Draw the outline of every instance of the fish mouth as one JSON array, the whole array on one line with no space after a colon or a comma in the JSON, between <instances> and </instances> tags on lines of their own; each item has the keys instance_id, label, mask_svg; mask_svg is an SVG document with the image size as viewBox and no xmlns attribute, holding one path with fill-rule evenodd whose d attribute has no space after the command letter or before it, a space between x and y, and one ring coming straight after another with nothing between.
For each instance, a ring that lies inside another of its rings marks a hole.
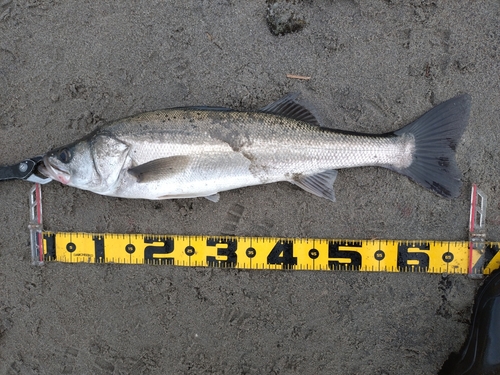
<instances>
[{"instance_id":1,"label":"fish mouth","mask_svg":"<svg viewBox=\"0 0 500 375\"><path fill-rule=\"evenodd\" d=\"M64 184L69 184L70 176L68 172L63 170L59 168L50 161L50 157L46 154L43 159L43 164L38 167L38 171L45 176L51 178L60 182Z\"/></svg>"}]
</instances>

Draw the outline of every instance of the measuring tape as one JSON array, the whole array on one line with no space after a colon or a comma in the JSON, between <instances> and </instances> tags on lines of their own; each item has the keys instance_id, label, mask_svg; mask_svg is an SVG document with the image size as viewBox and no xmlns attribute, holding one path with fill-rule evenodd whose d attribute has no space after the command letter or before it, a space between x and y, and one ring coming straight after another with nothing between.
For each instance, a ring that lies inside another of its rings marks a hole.
<instances>
[{"instance_id":1,"label":"measuring tape","mask_svg":"<svg viewBox=\"0 0 500 375\"><path fill-rule=\"evenodd\" d=\"M470 241L420 241L323 239L223 236L150 235L142 234L96 234L77 232L50 232L42 230L41 209L41 192L38 184L31 193L31 222L32 254L34 263L39 264L50 261L77 263L157 264L162 265L251 269L320 270L328 271L345 270L392 272L458 273L476 275L488 274L500 267L499 243L486 243L483 235L486 197L476 190L473 209L471 213Z\"/></svg>"},{"instance_id":2,"label":"measuring tape","mask_svg":"<svg viewBox=\"0 0 500 375\"><path fill-rule=\"evenodd\" d=\"M399 272L462 273L469 273L469 242L437 241L349 240L321 239L242 237L199 236L125 234L56 233L50 232L43 232L43 261L135 264L150 264L251 269L344 270ZM500 267L499 243L487 243L483 261L485 274ZM479 258L472 261L473 268L479 263Z\"/></svg>"}]
</instances>

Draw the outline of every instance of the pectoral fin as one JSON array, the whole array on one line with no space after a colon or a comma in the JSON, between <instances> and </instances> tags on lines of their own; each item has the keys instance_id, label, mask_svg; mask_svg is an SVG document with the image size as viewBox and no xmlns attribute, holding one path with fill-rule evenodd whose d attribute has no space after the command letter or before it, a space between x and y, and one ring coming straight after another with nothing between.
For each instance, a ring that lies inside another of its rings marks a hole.
<instances>
[{"instance_id":1,"label":"pectoral fin","mask_svg":"<svg viewBox=\"0 0 500 375\"><path fill-rule=\"evenodd\" d=\"M335 196L333 188L333 184L337 176L338 171L334 170L329 170L318 174L302 176L296 178L290 181L290 182L311 193L317 196L328 199L335 202Z\"/></svg>"},{"instance_id":2,"label":"pectoral fin","mask_svg":"<svg viewBox=\"0 0 500 375\"><path fill-rule=\"evenodd\" d=\"M190 157L185 155L180 155L178 156L173 156L164 158L156 159L132 168L128 169L128 173L135 177L136 177L138 183L144 183L162 179L184 171L187 167L190 161Z\"/></svg>"}]
</instances>

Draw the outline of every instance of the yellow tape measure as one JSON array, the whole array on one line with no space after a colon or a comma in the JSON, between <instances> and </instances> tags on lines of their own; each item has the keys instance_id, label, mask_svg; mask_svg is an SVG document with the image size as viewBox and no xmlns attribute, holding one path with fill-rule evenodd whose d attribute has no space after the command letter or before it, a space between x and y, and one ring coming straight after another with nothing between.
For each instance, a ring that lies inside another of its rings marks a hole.
<instances>
[{"instance_id":1,"label":"yellow tape measure","mask_svg":"<svg viewBox=\"0 0 500 375\"><path fill-rule=\"evenodd\" d=\"M499 243L486 243L485 238L486 197L474 184L471 195L470 241L434 241L366 240L245 237L126 234L94 234L78 232L48 232L43 230L40 184L36 184L30 192L30 225L32 263L39 265L49 261L69 262L139 264L158 264L180 266L216 267L247 269L328 270L349 270L383 272L459 273L473 275L488 274L500 267Z\"/></svg>"},{"instance_id":2,"label":"yellow tape measure","mask_svg":"<svg viewBox=\"0 0 500 375\"><path fill-rule=\"evenodd\" d=\"M471 260L469 256L469 242L445 241L352 240L334 239L269 238L255 237L188 236L172 235L118 234L62 233L43 232L43 261L136 264L156 264L182 266L214 267L248 269L341 270L400 272L455 273L469 274L470 261L473 269L479 264L483 265L475 273L489 273L500 266L499 243L487 243L485 253Z\"/></svg>"}]
</instances>

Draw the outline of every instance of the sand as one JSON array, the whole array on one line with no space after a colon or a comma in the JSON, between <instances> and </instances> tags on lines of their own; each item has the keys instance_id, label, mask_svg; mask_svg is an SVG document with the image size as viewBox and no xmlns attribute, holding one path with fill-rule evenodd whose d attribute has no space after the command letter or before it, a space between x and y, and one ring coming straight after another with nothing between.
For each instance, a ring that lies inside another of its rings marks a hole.
<instances>
[{"instance_id":1,"label":"sand","mask_svg":"<svg viewBox=\"0 0 500 375\"><path fill-rule=\"evenodd\" d=\"M467 240L470 186L477 182L489 198L487 239L500 242L498 123L500 115L499 73L500 11L498 1L410 1L310 1L276 4L282 16L302 25L295 32L277 36L270 32L266 19L268 5L263 1L113 1L8 0L0 2L0 113L1 165L12 164L75 140L107 121L149 110L178 106L209 105L248 109L260 108L290 92L301 92L303 98L312 104L326 126L360 132L383 133L402 127L438 103L464 92L472 96L470 124L457 148L457 159L464 176L461 196L453 200L442 199L397 174L379 167L341 170L335 184L337 203L319 199L286 182L223 192L217 205L202 198L156 202L105 197L53 183L44 186L44 223L46 230L132 233L221 234L226 229L227 213L237 205L243 215L233 230L236 235L293 237ZM249 271L140 265L48 264L38 268L30 265L28 192L32 184L21 180L0 183L0 374L436 374L450 352L458 350L466 337L474 295L480 282L463 275L412 273L312 272L302 271ZM287 74L311 77L307 80L287 78Z\"/></svg>"}]
</instances>

